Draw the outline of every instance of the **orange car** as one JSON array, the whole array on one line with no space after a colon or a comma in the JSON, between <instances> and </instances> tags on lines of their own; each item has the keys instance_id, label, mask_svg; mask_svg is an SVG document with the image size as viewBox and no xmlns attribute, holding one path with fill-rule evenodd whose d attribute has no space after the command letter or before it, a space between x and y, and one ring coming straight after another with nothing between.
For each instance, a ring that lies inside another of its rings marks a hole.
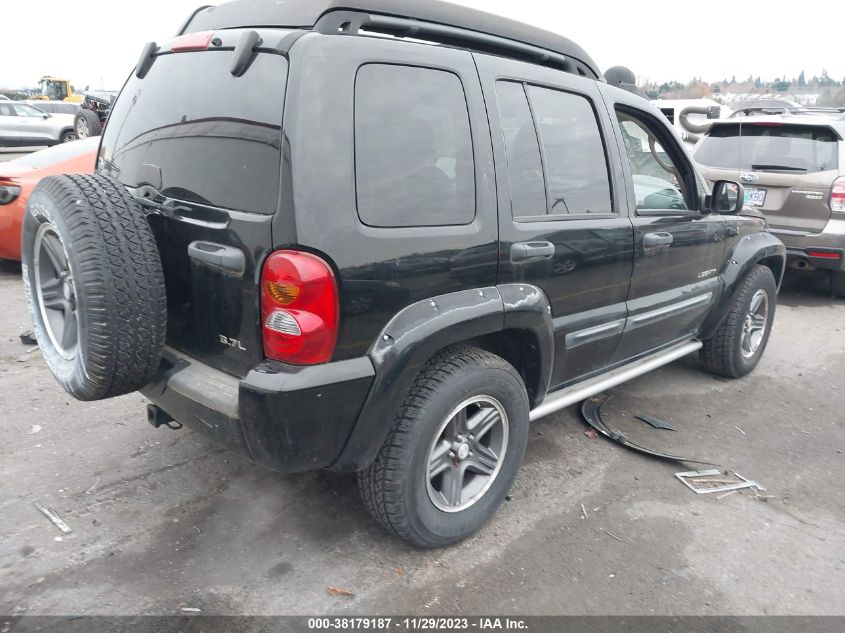
<instances>
[{"instance_id":1,"label":"orange car","mask_svg":"<svg viewBox=\"0 0 845 633\"><path fill-rule=\"evenodd\" d=\"M67 173L93 173L99 137L92 137L83 140L62 144L7 162L0 162L0 259L20 260L21 234L22 220L29 196L42 177Z\"/></svg>"}]
</instances>

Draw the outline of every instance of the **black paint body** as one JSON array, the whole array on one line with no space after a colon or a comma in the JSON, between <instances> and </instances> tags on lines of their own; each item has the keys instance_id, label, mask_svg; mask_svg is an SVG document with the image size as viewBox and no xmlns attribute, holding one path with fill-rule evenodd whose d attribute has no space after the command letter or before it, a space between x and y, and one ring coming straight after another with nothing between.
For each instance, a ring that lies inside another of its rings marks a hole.
<instances>
[{"instance_id":1,"label":"black paint body","mask_svg":"<svg viewBox=\"0 0 845 633\"><path fill-rule=\"evenodd\" d=\"M629 108L659 122L696 188L704 183L670 127L647 101L584 76L455 48L395 40L309 33L285 40L291 31L261 29L263 56L286 52L288 67L284 104L279 104L282 154L278 211L274 214L254 214L169 199L152 218L167 277L170 317L168 342L179 361L169 360L145 394L175 419L213 436L268 468L288 472L327 468L355 472L370 463L391 427L400 402L427 359L445 346L466 341L492 349L520 367L534 407L550 392L685 339L713 335L746 273L758 262L770 266L780 280L785 250L759 217L710 214L699 194L688 211L637 215L632 179L614 108ZM356 206L354 101L357 70L373 63L415 66L446 71L459 78L466 98L474 157L476 206L473 222L456 226L378 228L362 224ZM514 220L506 154L496 97L496 82L504 79L582 95L593 105L604 142L613 204L611 213ZM320 367L291 367L263 358L257 291L262 262L271 251L283 248L303 249L325 258L335 271L340 289L340 328L333 362ZM192 394L168 386L182 363L193 363L238 380L238 393L227 406L203 403L200 384ZM195 241L242 252L238 270L189 257L188 248ZM553 246L543 257L513 260L523 243ZM230 55L240 31L222 32L222 50L191 55ZM647 234L671 234L671 246L652 248L645 244ZM108 130L101 154L107 165L112 151ZM113 113L107 130L120 126ZM281 41L295 42L287 52Z\"/></svg>"}]
</instances>

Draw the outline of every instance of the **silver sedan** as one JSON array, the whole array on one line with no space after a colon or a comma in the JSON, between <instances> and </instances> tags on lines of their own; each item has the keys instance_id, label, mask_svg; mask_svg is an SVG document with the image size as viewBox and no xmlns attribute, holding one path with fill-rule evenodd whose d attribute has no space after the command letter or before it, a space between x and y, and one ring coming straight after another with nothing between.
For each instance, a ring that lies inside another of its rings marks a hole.
<instances>
[{"instance_id":1,"label":"silver sedan","mask_svg":"<svg viewBox=\"0 0 845 633\"><path fill-rule=\"evenodd\" d=\"M0 104L0 146L48 146L75 140L74 125L74 116L70 114L51 114L43 111L34 106L24 103L2 100Z\"/></svg>"}]
</instances>

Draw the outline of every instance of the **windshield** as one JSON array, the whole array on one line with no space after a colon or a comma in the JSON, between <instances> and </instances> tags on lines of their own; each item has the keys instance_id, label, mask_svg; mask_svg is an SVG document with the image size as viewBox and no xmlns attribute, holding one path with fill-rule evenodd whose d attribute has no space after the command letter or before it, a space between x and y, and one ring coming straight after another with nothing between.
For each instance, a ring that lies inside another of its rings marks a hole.
<instances>
[{"instance_id":1,"label":"windshield","mask_svg":"<svg viewBox=\"0 0 845 633\"><path fill-rule=\"evenodd\" d=\"M128 186L150 185L167 197L234 210L272 214L278 206L281 165L281 131L287 63L281 55L259 54L242 78L231 75L232 52L228 51L202 51L158 56L144 80L131 76L114 107L103 137L101 168Z\"/></svg>"},{"instance_id":2,"label":"windshield","mask_svg":"<svg viewBox=\"0 0 845 633\"><path fill-rule=\"evenodd\" d=\"M793 171L797 173L815 173L838 168L838 138L831 128L823 126L771 123L737 123L714 125L695 153L695 159L703 165L745 171Z\"/></svg>"}]
</instances>

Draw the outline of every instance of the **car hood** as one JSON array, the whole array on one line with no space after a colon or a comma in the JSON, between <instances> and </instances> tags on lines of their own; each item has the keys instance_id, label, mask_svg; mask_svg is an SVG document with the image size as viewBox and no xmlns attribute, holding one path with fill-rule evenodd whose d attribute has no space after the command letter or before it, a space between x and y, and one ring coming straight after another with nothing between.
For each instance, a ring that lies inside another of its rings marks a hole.
<instances>
[{"instance_id":1,"label":"car hood","mask_svg":"<svg viewBox=\"0 0 845 633\"><path fill-rule=\"evenodd\" d=\"M15 164L17 163L8 161L6 162L0 162L0 180L9 181L17 180L30 174L35 170L30 166Z\"/></svg>"}]
</instances>

